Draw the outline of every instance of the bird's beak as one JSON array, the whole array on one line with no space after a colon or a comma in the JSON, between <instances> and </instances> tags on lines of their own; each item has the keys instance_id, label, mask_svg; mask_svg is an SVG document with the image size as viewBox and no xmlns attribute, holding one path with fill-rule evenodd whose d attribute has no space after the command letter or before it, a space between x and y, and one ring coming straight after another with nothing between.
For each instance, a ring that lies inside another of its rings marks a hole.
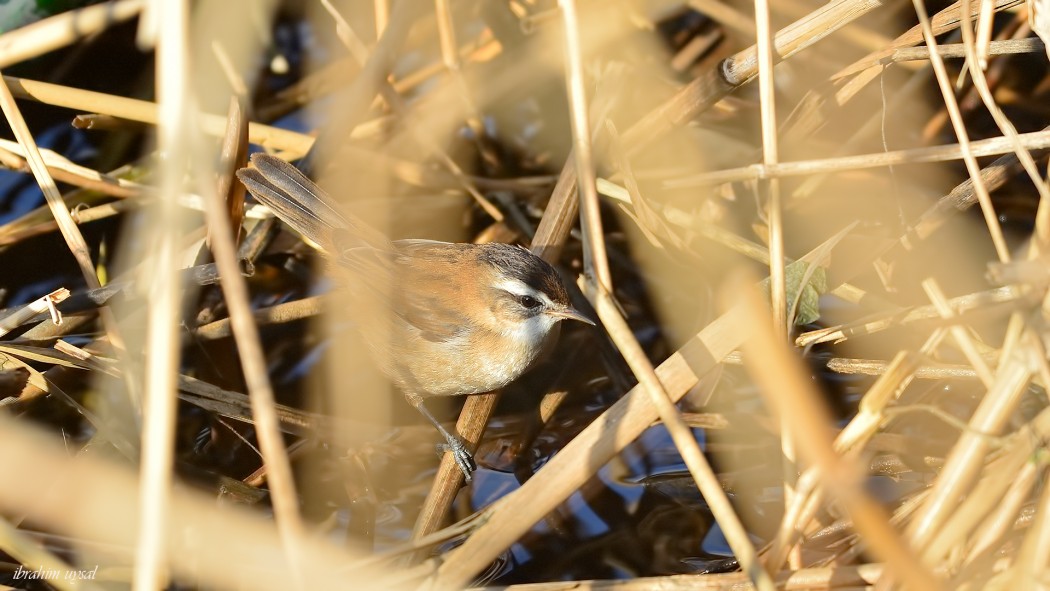
<instances>
[{"instance_id":1,"label":"bird's beak","mask_svg":"<svg viewBox=\"0 0 1050 591\"><path fill-rule=\"evenodd\" d=\"M560 319L568 319L580 321L595 327L595 323L592 319L571 307L558 310L552 310L548 311L548 314Z\"/></svg>"}]
</instances>

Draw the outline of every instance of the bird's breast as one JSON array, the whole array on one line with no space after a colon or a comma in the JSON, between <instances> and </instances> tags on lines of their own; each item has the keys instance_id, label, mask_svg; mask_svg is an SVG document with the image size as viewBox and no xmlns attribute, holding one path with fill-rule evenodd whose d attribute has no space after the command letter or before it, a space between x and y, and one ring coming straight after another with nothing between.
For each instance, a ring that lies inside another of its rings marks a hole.
<instances>
[{"instance_id":1,"label":"bird's breast","mask_svg":"<svg viewBox=\"0 0 1050 591\"><path fill-rule=\"evenodd\" d=\"M453 341L431 342L421 339L406 347L398 348L409 355L401 355L391 363L391 376L402 389L432 396L450 396L482 393L500 389L518 378L534 364L546 348L544 343L525 342L502 334L488 332L481 334L476 332L465 334Z\"/></svg>"}]
</instances>

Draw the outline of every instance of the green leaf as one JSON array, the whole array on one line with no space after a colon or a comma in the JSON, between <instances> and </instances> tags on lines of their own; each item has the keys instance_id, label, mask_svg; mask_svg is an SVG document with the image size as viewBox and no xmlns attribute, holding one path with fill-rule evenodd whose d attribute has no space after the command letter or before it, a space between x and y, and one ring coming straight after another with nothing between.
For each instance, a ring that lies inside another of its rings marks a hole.
<instances>
[{"instance_id":1,"label":"green leaf","mask_svg":"<svg viewBox=\"0 0 1050 591\"><path fill-rule=\"evenodd\" d=\"M803 261L797 261L785 266L785 289L787 297L788 313L794 312L794 325L801 325L809 324L819 319L819 297L827 291L827 283L826 270L818 265L811 265ZM770 278L763 280L763 287L768 302L770 298Z\"/></svg>"}]
</instances>

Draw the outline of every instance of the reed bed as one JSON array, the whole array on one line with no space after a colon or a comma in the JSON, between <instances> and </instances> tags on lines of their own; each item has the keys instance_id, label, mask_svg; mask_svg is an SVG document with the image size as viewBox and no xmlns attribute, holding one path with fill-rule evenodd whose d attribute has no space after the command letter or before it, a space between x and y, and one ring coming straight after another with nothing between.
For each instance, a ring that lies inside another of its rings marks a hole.
<instances>
[{"instance_id":1,"label":"reed bed","mask_svg":"<svg viewBox=\"0 0 1050 591\"><path fill-rule=\"evenodd\" d=\"M997 0L955 2L672 0L409 0L198 3L114 0L11 25L1 34L0 247L0 586L31 589L290 588L541 590L576 589L1037 589L1050 582L1049 438L1050 190L1048 180L1050 67L1037 1ZM389 236L520 243L560 268L578 307L600 319L599 328L567 327L549 360L506 390L449 402L440 412L474 451L481 469L468 485L450 455L434 455L435 434L413 416L355 336L354 318L367 313L333 280L315 249L249 198L233 173L260 149L295 162L352 211Z\"/></svg>"}]
</instances>

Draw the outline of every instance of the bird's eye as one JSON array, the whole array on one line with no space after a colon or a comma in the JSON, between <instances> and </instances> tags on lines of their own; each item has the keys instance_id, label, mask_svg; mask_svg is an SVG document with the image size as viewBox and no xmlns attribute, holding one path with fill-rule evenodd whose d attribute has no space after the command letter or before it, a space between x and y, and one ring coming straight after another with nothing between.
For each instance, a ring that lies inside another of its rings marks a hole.
<instances>
[{"instance_id":1,"label":"bird's eye","mask_svg":"<svg viewBox=\"0 0 1050 591\"><path fill-rule=\"evenodd\" d=\"M519 304L525 308L531 310L535 309L541 306L542 304L538 299L528 295L523 295L519 297Z\"/></svg>"}]
</instances>

